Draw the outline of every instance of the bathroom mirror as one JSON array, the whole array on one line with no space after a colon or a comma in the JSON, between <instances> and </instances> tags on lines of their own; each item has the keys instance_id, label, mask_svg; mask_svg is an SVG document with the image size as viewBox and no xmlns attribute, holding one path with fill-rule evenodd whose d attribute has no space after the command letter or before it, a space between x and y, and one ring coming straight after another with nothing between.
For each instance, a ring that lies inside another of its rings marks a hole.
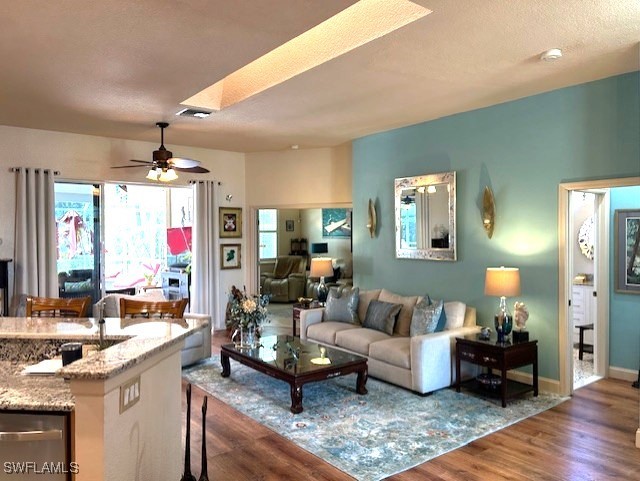
<instances>
[{"instance_id":1,"label":"bathroom mirror","mask_svg":"<svg viewBox=\"0 0 640 481\"><path fill-rule=\"evenodd\" d=\"M452 261L456 261L456 172L451 172L441 173L395 179L395 217L396 239L396 258Z\"/></svg>"}]
</instances>

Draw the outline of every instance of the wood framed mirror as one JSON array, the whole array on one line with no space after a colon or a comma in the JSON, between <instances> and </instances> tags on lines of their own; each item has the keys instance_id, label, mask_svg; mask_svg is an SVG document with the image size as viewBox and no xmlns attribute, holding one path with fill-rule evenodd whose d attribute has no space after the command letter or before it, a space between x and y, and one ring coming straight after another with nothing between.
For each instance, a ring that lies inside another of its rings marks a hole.
<instances>
[{"instance_id":1,"label":"wood framed mirror","mask_svg":"<svg viewBox=\"0 0 640 481\"><path fill-rule=\"evenodd\" d=\"M446 261L453 261L457 260L456 247L456 171L395 179L395 208L396 258L401 258Z\"/></svg>"}]
</instances>

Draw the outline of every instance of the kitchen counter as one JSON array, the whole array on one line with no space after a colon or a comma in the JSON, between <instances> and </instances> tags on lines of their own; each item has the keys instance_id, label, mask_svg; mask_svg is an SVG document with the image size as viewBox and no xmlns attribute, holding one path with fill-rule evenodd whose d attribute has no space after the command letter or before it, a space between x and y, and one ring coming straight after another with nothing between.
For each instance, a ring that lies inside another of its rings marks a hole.
<instances>
[{"instance_id":1,"label":"kitchen counter","mask_svg":"<svg viewBox=\"0 0 640 481\"><path fill-rule=\"evenodd\" d=\"M68 380L104 380L112 378L181 341L196 330L208 328L208 321L200 319L150 321L146 319L130 319L108 318L105 323L105 340L110 347L103 350L90 352L87 356L60 369L53 375L21 375L25 366L53 356L61 343L73 341L96 345L99 340L99 328L95 319L25 318L0 318L0 410L71 411L74 407L74 398L71 392Z\"/></svg>"}]
</instances>

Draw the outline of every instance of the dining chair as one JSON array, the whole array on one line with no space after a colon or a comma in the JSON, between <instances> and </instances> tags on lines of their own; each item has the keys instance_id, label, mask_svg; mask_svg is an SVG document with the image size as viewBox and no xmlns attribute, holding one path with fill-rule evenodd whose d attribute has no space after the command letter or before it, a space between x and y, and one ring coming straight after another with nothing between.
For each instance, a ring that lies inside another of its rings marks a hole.
<instances>
[{"instance_id":1,"label":"dining chair","mask_svg":"<svg viewBox=\"0 0 640 481\"><path fill-rule=\"evenodd\" d=\"M26 317L60 317L75 318L86 317L88 308L91 303L91 296L75 298L55 298L28 296L26 300Z\"/></svg>"},{"instance_id":2,"label":"dining chair","mask_svg":"<svg viewBox=\"0 0 640 481\"><path fill-rule=\"evenodd\" d=\"M141 300L137 300L122 298L120 300L120 318L183 318L184 312L188 303L188 299L173 300L165 301Z\"/></svg>"}]
</instances>

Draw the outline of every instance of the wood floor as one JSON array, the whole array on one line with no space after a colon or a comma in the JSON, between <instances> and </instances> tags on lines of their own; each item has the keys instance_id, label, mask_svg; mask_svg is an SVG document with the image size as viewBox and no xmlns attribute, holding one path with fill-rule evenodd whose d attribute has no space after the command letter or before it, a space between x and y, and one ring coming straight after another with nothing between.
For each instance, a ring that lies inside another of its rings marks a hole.
<instances>
[{"instance_id":1,"label":"wood floor","mask_svg":"<svg viewBox=\"0 0 640 481\"><path fill-rule=\"evenodd\" d=\"M442 480L454 481L467 480L558 480L625 480L640 479L640 449L635 447L635 436L639 420L639 391L626 382L613 380L602 380L576 391L572 399L552 409L499 431L402 473L386 478L393 481ZM217 481L301 481L305 480L338 481L355 479L214 398L209 395L206 429L206 444L209 479ZM192 393L191 447L192 473L198 478L201 471L201 406L205 393L194 386ZM226 340L222 334L215 334L213 342L214 352L219 352L219 346Z\"/></svg>"}]
</instances>

